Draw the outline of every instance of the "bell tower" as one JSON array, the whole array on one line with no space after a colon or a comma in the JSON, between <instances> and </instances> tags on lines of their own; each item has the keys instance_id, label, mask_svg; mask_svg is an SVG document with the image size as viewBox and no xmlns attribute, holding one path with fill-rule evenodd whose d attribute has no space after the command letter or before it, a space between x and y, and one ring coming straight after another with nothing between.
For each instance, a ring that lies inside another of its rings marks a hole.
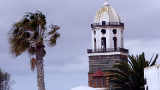
<instances>
[{"instance_id":1,"label":"bell tower","mask_svg":"<svg viewBox=\"0 0 160 90\"><path fill-rule=\"evenodd\" d=\"M115 87L111 86L113 85L110 81L108 76L113 73L108 72L110 71L108 70L118 70L112 66L119 62L127 62L128 54L128 49L125 49L123 43L124 43L123 39L124 27L124 23L122 22L121 21L119 16L113 8L110 6L106 0L104 4L97 12L93 24L91 24L92 42L92 49L89 49L87 50L89 59L89 65L88 82L89 86L96 88L104 88L108 90L111 88L114 90Z\"/></svg>"}]
</instances>

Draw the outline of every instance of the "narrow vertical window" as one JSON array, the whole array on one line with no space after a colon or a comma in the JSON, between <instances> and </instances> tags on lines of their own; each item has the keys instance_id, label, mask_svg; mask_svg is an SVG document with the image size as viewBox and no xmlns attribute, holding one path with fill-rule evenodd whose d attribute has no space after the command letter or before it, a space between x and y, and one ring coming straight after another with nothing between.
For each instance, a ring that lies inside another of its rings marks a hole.
<instances>
[{"instance_id":1,"label":"narrow vertical window","mask_svg":"<svg viewBox=\"0 0 160 90\"><path fill-rule=\"evenodd\" d=\"M114 45L114 49L116 52L117 48L117 37L113 37Z\"/></svg>"},{"instance_id":2,"label":"narrow vertical window","mask_svg":"<svg viewBox=\"0 0 160 90\"><path fill-rule=\"evenodd\" d=\"M94 35L96 35L96 31L94 29Z\"/></svg>"},{"instance_id":3,"label":"narrow vertical window","mask_svg":"<svg viewBox=\"0 0 160 90\"><path fill-rule=\"evenodd\" d=\"M102 84L103 86L101 87L105 87L106 83L105 85L105 77L103 77L102 80Z\"/></svg>"},{"instance_id":4,"label":"narrow vertical window","mask_svg":"<svg viewBox=\"0 0 160 90\"><path fill-rule=\"evenodd\" d=\"M102 50L105 50L106 48L106 38L104 37L102 37L101 42L101 46Z\"/></svg>"},{"instance_id":5,"label":"narrow vertical window","mask_svg":"<svg viewBox=\"0 0 160 90\"><path fill-rule=\"evenodd\" d=\"M96 38L94 38L94 48L96 51Z\"/></svg>"}]
</instances>

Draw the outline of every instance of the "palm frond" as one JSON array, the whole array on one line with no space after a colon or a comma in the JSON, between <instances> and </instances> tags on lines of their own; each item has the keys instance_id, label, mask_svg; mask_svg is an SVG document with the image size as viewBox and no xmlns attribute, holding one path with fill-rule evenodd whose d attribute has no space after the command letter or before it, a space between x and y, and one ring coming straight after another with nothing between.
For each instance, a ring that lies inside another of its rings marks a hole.
<instances>
[{"instance_id":1,"label":"palm frond","mask_svg":"<svg viewBox=\"0 0 160 90\"><path fill-rule=\"evenodd\" d=\"M56 45L56 43L57 39L61 36L60 35L57 31L61 28L59 26L55 25L51 25L50 30L51 28L50 32L48 32L49 37L50 35L49 41L49 45L52 46Z\"/></svg>"},{"instance_id":2,"label":"palm frond","mask_svg":"<svg viewBox=\"0 0 160 90\"><path fill-rule=\"evenodd\" d=\"M33 71L34 71L36 67L37 61L35 58L31 58L30 63L32 72Z\"/></svg>"},{"instance_id":3,"label":"palm frond","mask_svg":"<svg viewBox=\"0 0 160 90\"><path fill-rule=\"evenodd\" d=\"M145 83L144 76L144 69L146 66L150 66L155 65L156 62L158 57L158 55L157 53L155 57L153 60L153 56L150 60L150 62L148 62L148 61L145 57L145 53L143 52L142 54L134 56L135 55L129 55L129 59L128 63L125 63L121 62L118 64L113 67L115 67L119 69L120 70L114 71L110 71L114 74L110 76L112 77L111 79L113 80L110 80L116 84L114 85L118 85L118 86L123 88L125 90L127 87L127 90L141 90L142 86L143 88Z\"/></svg>"},{"instance_id":4,"label":"palm frond","mask_svg":"<svg viewBox=\"0 0 160 90\"><path fill-rule=\"evenodd\" d=\"M9 40L11 51L12 54L16 56L18 56L24 52L26 51L29 46L29 45L28 41L27 41L23 39L18 39L14 37L11 37Z\"/></svg>"},{"instance_id":5,"label":"palm frond","mask_svg":"<svg viewBox=\"0 0 160 90\"><path fill-rule=\"evenodd\" d=\"M28 53L31 55L32 55L36 54L36 50L35 47L31 47L28 49Z\"/></svg>"},{"instance_id":6,"label":"palm frond","mask_svg":"<svg viewBox=\"0 0 160 90\"><path fill-rule=\"evenodd\" d=\"M152 60L151 61L149 64L151 65L149 66L152 66L156 64L158 58L158 54L156 54L155 58Z\"/></svg>"},{"instance_id":7,"label":"palm frond","mask_svg":"<svg viewBox=\"0 0 160 90\"><path fill-rule=\"evenodd\" d=\"M57 37L58 38L61 36L59 35L61 34L58 33L54 34L54 35L50 37L49 44L51 46L55 46L57 41Z\"/></svg>"},{"instance_id":8,"label":"palm frond","mask_svg":"<svg viewBox=\"0 0 160 90\"><path fill-rule=\"evenodd\" d=\"M18 56L24 52L26 51L29 46L29 41L27 40L29 36L29 33L25 32L23 28L21 27L16 26L17 22L14 27L13 26L12 31L10 35L9 36L9 40L11 51L13 55ZM20 22L19 23L20 25Z\"/></svg>"},{"instance_id":9,"label":"palm frond","mask_svg":"<svg viewBox=\"0 0 160 90\"><path fill-rule=\"evenodd\" d=\"M10 36L9 34L9 41L11 49L11 52L16 56L18 56L27 50L28 50L29 53L32 54L34 53L32 48L30 48L31 44L30 42L32 41L36 42L40 42L37 40L43 40L44 36L43 38L44 31L45 33L46 18L44 14L41 13L43 12L37 11L35 13L31 13L31 12L26 13L26 15L24 15L23 19L22 19L14 24L11 30Z\"/></svg>"},{"instance_id":10,"label":"palm frond","mask_svg":"<svg viewBox=\"0 0 160 90\"><path fill-rule=\"evenodd\" d=\"M51 35L55 34L57 31L58 29L59 31L60 27L56 25L50 25L50 29L51 29L49 33L47 34Z\"/></svg>"}]
</instances>

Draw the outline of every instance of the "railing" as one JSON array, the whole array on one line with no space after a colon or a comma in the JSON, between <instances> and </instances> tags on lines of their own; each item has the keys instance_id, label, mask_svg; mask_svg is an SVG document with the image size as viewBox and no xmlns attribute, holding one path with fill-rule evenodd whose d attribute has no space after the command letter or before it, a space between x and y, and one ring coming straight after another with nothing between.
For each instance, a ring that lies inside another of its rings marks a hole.
<instances>
[{"instance_id":1,"label":"railing","mask_svg":"<svg viewBox=\"0 0 160 90\"><path fill-rule=\"evenodd\" d=\"M104 24L100 23L95 23L91 24L91 26L92 28L97 27L101 27L114 26L120 26L124 27L124 23L116 22L108 22Z\"/></svg>"},{"instance_id":2,"label":"railing","mask_svg":"<svg viewBox=\"0 0 160 90\"><path fill-rule=\"evenodd\" d=\"M94 49L88 49L87 52L90 53L99 53L112 52L119 52L128 53L128 49L120 48L115 48L117 49L113 48L108 48L104 49L98 49L92 50Z\"/></svg>"}]
</instances>

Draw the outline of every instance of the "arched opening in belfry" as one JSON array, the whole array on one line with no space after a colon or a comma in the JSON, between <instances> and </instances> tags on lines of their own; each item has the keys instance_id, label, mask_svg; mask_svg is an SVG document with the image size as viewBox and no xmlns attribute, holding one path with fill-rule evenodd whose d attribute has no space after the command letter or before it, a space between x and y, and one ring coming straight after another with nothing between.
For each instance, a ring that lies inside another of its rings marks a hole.
<instances>
[{"instance_id":1,"label":"arched opening in belfry","mask_svg":"<svg viewBox=\"0 0 160 90\"><path fill-rule=\"evenodd\" d=\"M114 49L116 52L117 48L117 37L113 37L114 45Z\"/></svg>"},{"instance_id":2,"label":"arched opening in belfry","mask_svg":"<svg viewBox=\"0 0 160 90\"><path fill-rule=\"evenodd\" d=\"M106 21L102 21L102 26L105 26L106 25Z\"/></svg>"},{"instance_id":3,"label":"arched opening in belfry","mask_svg":"<svg viewBox=\"0 0 160 90\"><path fill-rule=\"evenodd\" d=\"M106 39L107 38L103 37L101 39L101 46L102 50L105 50L106 48Z\"/></svg>"}]
</instances>

